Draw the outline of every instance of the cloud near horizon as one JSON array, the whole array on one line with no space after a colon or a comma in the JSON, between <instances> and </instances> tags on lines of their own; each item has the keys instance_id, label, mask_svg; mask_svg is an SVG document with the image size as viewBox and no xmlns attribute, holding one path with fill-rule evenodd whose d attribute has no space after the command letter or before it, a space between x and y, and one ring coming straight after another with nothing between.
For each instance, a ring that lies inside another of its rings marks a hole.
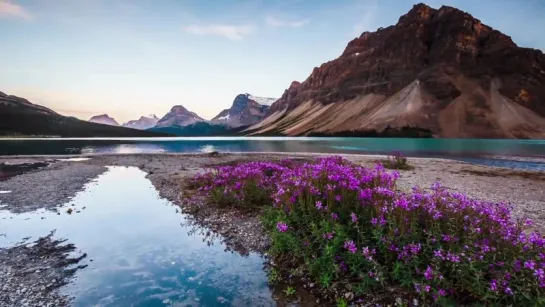
<instances>
[{"instance_id":1,"label":"cloud near horizon","mask_svg":"<svg viewBox=\"0 0 545 307\"><path fill-rule=\"evenodd\" d=\"M267 16L265 20L266 24L267 24L274 27L300 27L305 25L309 23L311 21L307 19L306 19L291 21L282 20L271 16Z\"/></svg>"},{"instance_id":2,"label":"cloud near horizon","mask_svg":"<svg viewBox=\"0 0 545 307\"><path fill-rule=\"evenodd\" d=\"M13 3L7 0L0 0L0 18L5 17L13 17L17 18L28 19L27 20L32 18L31 14L21 6Z\"/></svg>"},{"instance_id":3,"label":"cloud near horizon","mask_svg":"<svg viewBox=\"0 0 545 307\"><path fill-rule=\"evenodd\" d=\"M183 27L184 32L194 35L209 36L218 36L226 38L232 40L240 40L249 35L253 33L256 29L256 27L252 25L239 25L217 24L211 24L209 25L192 25Z\"/></svg>"}]
</instances>

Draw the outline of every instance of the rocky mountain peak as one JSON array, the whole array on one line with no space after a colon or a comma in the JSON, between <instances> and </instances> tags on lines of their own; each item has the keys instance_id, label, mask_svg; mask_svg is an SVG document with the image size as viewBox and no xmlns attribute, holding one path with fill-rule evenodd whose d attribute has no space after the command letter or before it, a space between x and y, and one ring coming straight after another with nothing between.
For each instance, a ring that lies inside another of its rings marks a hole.
<instances>
[{"instance_id":1,"label":"rocky mountain peak","mask_svg":"<svg viewBox=\"0 0 545 307\"><path fill-rule=\"evenodd\" d=\"M172 107L170 111L162 118L157 122L156 127L181 126L181 127L193 124L199 122L204 121L204 119L199 116L195 113L188 110L182 105L177 105Z\"/></svg>"},{"instance_id":2,"label":"rocky mountain peak","mask_svg":"<svg viewBox=\"0 0 545 307\"><path fill-rule=\"evenodd\" d=\"M423 3L419 3L414 5L410 11L406 14L401 16L398 21L397 26L404 26L421 23L429 21L429 20L436 11L436 10Z\"/></svg>"},{"instance_id":3,"label":"rocky mountain peak","mask_svg":"<svg viewBox=\"0 0 545 307\"><path fill-rule=\"evenodd\" d=\"M113 118L106 114L100 114L102 115L97 115L90 118L89 121L91 122L109 125L114 126L119 126L119 123Z\"/></svg>"},{"instance_id":4,"label":"rocky mountain peak","mask_svg":"<svg viewBox=\"0 0 545 307\"><path fill-rule=\"evenodd\" d=\"M190 113L184 106L180 105L176 105L171 108L170 112L172 112L180 114L186 113Z\"/></svg>"},{"instance_id":5,"label":"rocky mountain peak","mask_svg":"<svg viewBox=\"0 0 545 307\"><path fill-rule=\"evenodd\" d=\"M351 113L354 120L359 113L363 117L350 126L347 120L337 119L324 128L324 124L313 123L302 109L298 111L306 120L307 127L299 124L297 129L289 129L290 133L320 129L338 130L343 129L351 130L368 128L377 129L396 122L391 118L399 116L407 119L397 120L398 124L422 124L437 135L458 136L471 136L486 130L489 136L512 136L540 135L543 125L534 115L545 118L545 57L541 51L517 46L510 37L486 25L468 13L452 7L445 6L435 9L423 4L417 4L394 25L363 33L349 42L340 57L316 67L304 82L291 84L271 107L267 115L277 114L276 118L286 121L285 117L294 109L312 105L318 110L330 104L344 104L367 96L373 103L357 105ZM436 116L455 103L472 107L456 127L449 127ZM374 124L366 124L363 118L373 107L382 105L391 97L396 97L409 104L405 109L399 106L384 107L379 113L389 120L378 120L382 116L376 115L370 119ZM496 115L486 115L492 112L500 113L503 107L493 107L492 104L502 104L501 97L509 104L514 103L523 108L519 119L508 119L511 115L496 119ZM325 117L332 110L321 113L320 120L328 123L332 120ZM396 96L403 92L412 95L405 98ZM292 126L284 122L280 126L287 130ZM469 128L476 127L477 123L490 128ZM497 91L499 96L492 95L491 91ZM411 115L402 110L411 110ZM424 108L416 113L417 108ZM420 118L425 114L427 119Z\"/></svg>"},{"instance_id":6,"label":"rocky mountain peak","mask_svg":"<svg viewBox=\"0 0 545 307\"><path fill-rule=\"evenodd\" d=\"M262 119L266 114L269 109L269 105L263 105L258 102L269 103L277 99L254 96L248 93L237 95L233 101L231 108L224 110L212 119L211 122L217 124L223 124L232 127L248 126Z\"/></svg>"}]
</instances>

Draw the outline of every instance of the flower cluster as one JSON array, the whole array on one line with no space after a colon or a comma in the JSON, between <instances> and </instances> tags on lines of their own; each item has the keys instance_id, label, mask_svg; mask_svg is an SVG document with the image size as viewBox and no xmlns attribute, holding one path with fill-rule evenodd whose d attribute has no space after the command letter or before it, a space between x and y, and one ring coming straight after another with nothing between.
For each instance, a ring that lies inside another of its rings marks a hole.
<instances>
[{"instance_id":1,"label":"flower cluster","mask_svg":"<svg viewBox=\"0 0 545 307\"><path fill-rule=\"evenodd\" d=\"M324 288L336 281L361 285L369 291L376 287L382 287L384 283L410 285L416 295L438 302L445 300L461 300L496 305L539 305L545 302L545 238L539 233L525 231L532 222L515 220L508 205L472 199L461 193L449 192L436 182L429 191L416 187L408 193L399 192L396 188L397 172L388 172L379 164L373 168L366 168L336 157L329 157L310 163L277 163L253 162L219 168L195 178L202 191L215 201L235 205L269 206L269 211L263 216L265 226L272 232L271 254L291 261L290 265L304 263L304 267Z\"/></svg>"}]
</instances>

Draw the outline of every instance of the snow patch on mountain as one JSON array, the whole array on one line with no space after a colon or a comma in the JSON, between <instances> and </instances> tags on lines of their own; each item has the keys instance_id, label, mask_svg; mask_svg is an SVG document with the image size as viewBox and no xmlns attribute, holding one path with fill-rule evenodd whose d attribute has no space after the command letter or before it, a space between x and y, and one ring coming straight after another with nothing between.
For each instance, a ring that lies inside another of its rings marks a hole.
<instances>
[{"instance_id":1,"label":"snow patch on mountain","mask_svg":"<svg viewBox=\"0 0 545 307\"><path fill-rule=\"evenodd\" d=\"M248 99L252 100L262 105L269 105L269 106L277 100L278 100L278 98L264 97L254 96L250 94L246 94L248 95Z\"/></svg>"},{"instance_id":2,"label":"snow patch on mountain","mask_svg":"<svg viewBox=\"0 0 545 307\"><path fill-rule=\"evenodd\" d=\"M220 117L216 118L216 120L228 120L230 118L230 114L227 114L227 115Z\"/></svg>"}]
</instances>

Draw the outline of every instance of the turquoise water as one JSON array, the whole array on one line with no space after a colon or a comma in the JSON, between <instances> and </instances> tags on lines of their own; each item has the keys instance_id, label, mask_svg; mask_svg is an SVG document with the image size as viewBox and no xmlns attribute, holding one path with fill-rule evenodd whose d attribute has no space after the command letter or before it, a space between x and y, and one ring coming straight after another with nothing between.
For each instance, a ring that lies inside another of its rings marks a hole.
<instances>
[{"instance_id":1,"label":"turquoise water","mask_svg":"<svg viewBox=\"0 0 545 307\"><path fill-rule=\"evenodd\" d=\"M218 305L237 306L276 306L272 292L268 286L266 274L262 269L264 260L254 253L244 257L236 253L226 252L224 245L215 240L211 246L188 224L187 217L177 211L178 207L159 197L151 182L145 178L145 173L136 168L113 167L91 183L69 203L64 205L59 211L61 215L43 210L22 214L14 214L0 210L0 223L2 232L7 236L0 236L0 246L10 246L30 236L30 242L55 230L55 237L67 239L67 243L74 243L80 253L88 253L82 264L90 265L77 272L75 280L63 289L64 293L75 296L74 306L214 306ZM67 208L72 208L80 213L66 214Z\"/></svg>"},{"instance_id":2,"label":"turquoise water","mask_svg":"<svg viewBox=\"0 0 545 307\"><path fill-rule=\"evenodd\" d=\"M309 152L332 153L387 154L397 151L409 156L426 157L441 157L459 159L474 163L529 169L545 170L545 140L509 140L487 139L445 139L371 138L321 138L299 137L224 137L190 138L177 137L179 138L91 138L69 139L0 139L0 155L80 154L127 153L159 153L172 152L181 153L214 151L225 152ZM532 161L508 158L513 156L537 158ZM500 160L496 156L508 157Z\"/></svg>"}]
</instances>

